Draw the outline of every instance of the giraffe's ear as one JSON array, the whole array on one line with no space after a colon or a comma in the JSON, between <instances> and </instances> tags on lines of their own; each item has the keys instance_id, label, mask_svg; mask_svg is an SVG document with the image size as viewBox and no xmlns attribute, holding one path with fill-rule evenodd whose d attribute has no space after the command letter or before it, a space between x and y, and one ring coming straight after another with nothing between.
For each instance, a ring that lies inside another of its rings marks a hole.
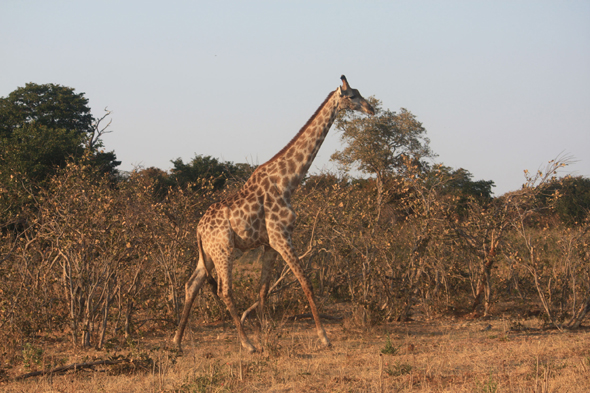
<instances>
[{"instance_id":1,"label":"giraffe's ear","mask_svg":"<svg viewBox=\"0 0 590 393\"><path fill-rule=\"evenodd\" d=\"M345 76L343 75L342 74L341 79L343 84L342 86L344 90L349 90L350 88L350 87Z\"/></svg>"},{"instance_id":2,"label":"giraffe's ear","mask_svg":"<svg viewBox=\"0 0 590 393\"><path fill-rule=\"evenodd\" d=\"M341 87L340 86L336 89L336 93L340 95L338 96L342 96L343 95Z\"/></svg>"}]
</instances>

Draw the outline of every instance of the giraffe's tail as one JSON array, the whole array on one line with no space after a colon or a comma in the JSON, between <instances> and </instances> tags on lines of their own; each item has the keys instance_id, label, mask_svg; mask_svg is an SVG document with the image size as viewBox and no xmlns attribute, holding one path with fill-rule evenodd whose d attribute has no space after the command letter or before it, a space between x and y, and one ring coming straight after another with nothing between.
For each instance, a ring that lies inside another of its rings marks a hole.
<instances>
[{"instance_id":1,"label":"giraffe's tail","mask_svg":"<svg viewBox=\"0 0 590 393\"><path fill-rule=\"evenodd\" d=\"M203 249L202 243L201 236L197 229L197 243L199 256L199 260L197 266L203 266L207 273L207 281L211 288L211 290L215 297L218 297L218 284L214 277L212 276L211 272L208 268L205 258L205 253Z\"/></svg>"}]
</instances>

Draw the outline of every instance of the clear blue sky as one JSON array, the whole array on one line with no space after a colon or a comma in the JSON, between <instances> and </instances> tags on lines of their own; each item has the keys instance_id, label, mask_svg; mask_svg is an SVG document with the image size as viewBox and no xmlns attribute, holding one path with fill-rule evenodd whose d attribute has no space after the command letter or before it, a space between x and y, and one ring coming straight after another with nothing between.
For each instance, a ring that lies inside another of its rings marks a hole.
<instances>
[{"instance_id":1,"label":"clear blue sky","mask_svg":"<svg viewBox=\"0 0 590 393\"><path fill-rule=\"evenodd\" d=\"M523 169L534 171L564 150L579 161L566 170L590 178L590 1L204 1L29 1L3 0L0 5L0 97L29 82L61 84L85 93L96 117L107 107L112 111L112 133L103 137L107 149L115 151L125 171L137 166L171 168L170 160L180 157L187 162L197 153L235 162L264 163L286 144L339 82L341 73L365 96L375 95L389 109L407 108L425 125L438 161L454 168L466 168L478 179L494 180L496 195L519 188L524 181ZM340 145L337 130L332 130L311 170L334 169L328 158Z\"/></svg>"}]
</instances>

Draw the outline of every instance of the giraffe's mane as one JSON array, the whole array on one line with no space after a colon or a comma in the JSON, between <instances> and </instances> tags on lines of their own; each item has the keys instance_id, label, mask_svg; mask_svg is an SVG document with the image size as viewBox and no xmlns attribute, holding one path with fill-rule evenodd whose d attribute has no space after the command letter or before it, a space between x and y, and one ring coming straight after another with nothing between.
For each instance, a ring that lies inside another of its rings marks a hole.
<instances>
[{"instance_id":1,"label":"giraffe's mane","mask_svg":"<svg viewBox=\"0 0 590 393\"><path fill-rule=\"evenodd\" d=\"M335 89L327 96L323 103L319 106L315 112L308 120L304 125L292 139L291 141L269 160L261 166L261 167L274 161L284 154L297 140L301 135L313 121L336 91Z\"/></svg>"}]
</instances>

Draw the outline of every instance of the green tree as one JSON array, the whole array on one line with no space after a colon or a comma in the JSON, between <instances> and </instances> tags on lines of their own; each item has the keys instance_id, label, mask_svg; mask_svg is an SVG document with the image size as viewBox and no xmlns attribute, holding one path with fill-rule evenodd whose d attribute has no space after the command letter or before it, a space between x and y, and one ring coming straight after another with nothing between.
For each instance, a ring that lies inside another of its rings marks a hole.
<instances>
[{"instance_id":1,"label":"green tree","mask_svg":"<svg viewBox=\"0 0 590 393\"><path fill-rule=\"evenodd\" d=\"M68 156L75 158L81 157L86 150L92 154L92 161L102 172L115 173L117 167L120 163L113 152L105 152L101 138L108 130L110 123L104 124L110 115L110 111L106 111L105 115L97 119L92 116L88 103L88 99L84 97L84 93L75 93L73 88L52 84L42 84L29 83L24 87L18 88L7 96L0 98L0 137L3 147L24 151L23 147L30 145L32 140L36 140L40 143L53 139L52 133L66 133L70 139L62 148L63 157L52 156L45 164L49 167L62 166ZM27 132L33 132L37 137L27 137ZM33 149L43 149L39 145ZM39 138L40 133L46 136ZM37 158L36 163L42 162Z\"/></svg>"},{"instance_id":2,"label":"green tree","mask_svg":"<svg viewBox=\"0 0 590 393\"><path fill-rule=\"evenodd\" d=\"M20 87L5 97L0 98L0 216L3 222L16 215L22 206L34 197L39 189L44 187L48 179L55 174L58 168L63 168L69 160L78 160L83 159L104 173L116 174L116 168L120 163L113 152L104 152L101 136L108 131L109 122L105 127L104 122L111 113L107 112L103 117L96 119L91 115L84 93L75 93L73 88L52 84L41 85L29 83L24 87Z\"/></svg>"},{"instance_id":3,"label":"green tree","mask_svg":"<svg viewBox=\"0 0 590 393\"><path fill-rule=\"evenodd\" d=\"M377 209L381 209L383 202L385 178L388 174L395 173L402 175L408 164L427 167L426 158L432 158L436 156L430 148L425 128L410 111L402 108L399 113L383 109L381 101L371 96L368 100L375 110L375 116L367 116L348 110L341 113L336 122L336 128L342 131L341 140L345 146L343 150L335 152L331 157L343 170L357 169L363 173L376 176L377 194Z\"/></svg>"},{"instance_id":4,"label":"green tree","mask_svg":"<svg viewBox=\"0 0 590 393\"><path fill-rule=\"evenodd\" d=\"M451 180L447 185L447 189L449 192L457 194L464 197L473 197L482 201L490 201L493 197L492 187L495 187L494 181L490 180L482 180L474 181L473 176L468 170L461 168L455 170L449 169L449 173Z\"/></svg>"},{"instance_id":5,"label":"green tree","mask_svg":"<svg viewBox=\"0 0 590 393\"><path fill-rule=\"evenodd\" d=\"M551 205L553 202L553 211L557 214L561 221L570 226L578 225L584 222L585 218L589 216L590 210L590 178L586 178L581 176L572 177L571 175L560 179L555 179L545 186L543 192L539 194L539 198L544 205Z\"/></svg>"},{"instance_id":6,"label":"green tree","mask_svg":"<svg viewBox=\"0 0 590 393\"><path fill-rule=\"evenodd\" d=\"M466 215L469 209L468 207L470 203L476 203L483 206L487 205L493 201L493 193L492 188L496 186L492 180L480 180L474 181L473 176L469 171L463 168L455 169L441 165L435 165L434 169L439 173L439 177L445 178L444 184L441 190L441 195L446 195L454 198L453 207L454 205L454 211L462 217Z\"/></svg>"},{"instance_id":7,"label":"green tree","mask_svg":"<svg viewBox=\"0 0 590 393\"><path fill-rule=\"evenodd\" d=\"M4 98L0 98L0 136L9 137L15 129L21 128L28 124L34 123L45 126L51 129L65 129L79 133L88 133L92 131L93 118L88 107L88 99L84 97L84 93L74 93L74 89L60 85L27 83L25 87L19 87Z\"/></svg>"},{"instance_id":8,"label":"green tree","mask_svg":"<svg viewBox=\"0 0 590 393\"><path fill-rule=\"evenodd\" d=\"M184 163L180 157L172 161L174 166L171 170L170 180L179 187L184 188L189 187L195 191L198 187L199 181L203 179L211 179L215 190L221 189L225 186L227 181L233 179L240 181L246 180L254 168L247 164L234 164L231 162L222 162L217 159L210 156L196 155L189 163Z\"/></svg>"},{"instance_id":9,"label":"green tree","mask_svg":"<svg viewBox=\"0 0 590 393\"><path fill-rule=\"evenodd\" d=\"M55 167L63 167L69 155L80 156L83 152L81 135L73 131L63 128L51 129L46 126L33 123L15 129L9 138L0 139L2 149L0 153L0 161L3 175L25 176L31 181L38 184L53 173Z\"/></svg>"}]
</instances>

